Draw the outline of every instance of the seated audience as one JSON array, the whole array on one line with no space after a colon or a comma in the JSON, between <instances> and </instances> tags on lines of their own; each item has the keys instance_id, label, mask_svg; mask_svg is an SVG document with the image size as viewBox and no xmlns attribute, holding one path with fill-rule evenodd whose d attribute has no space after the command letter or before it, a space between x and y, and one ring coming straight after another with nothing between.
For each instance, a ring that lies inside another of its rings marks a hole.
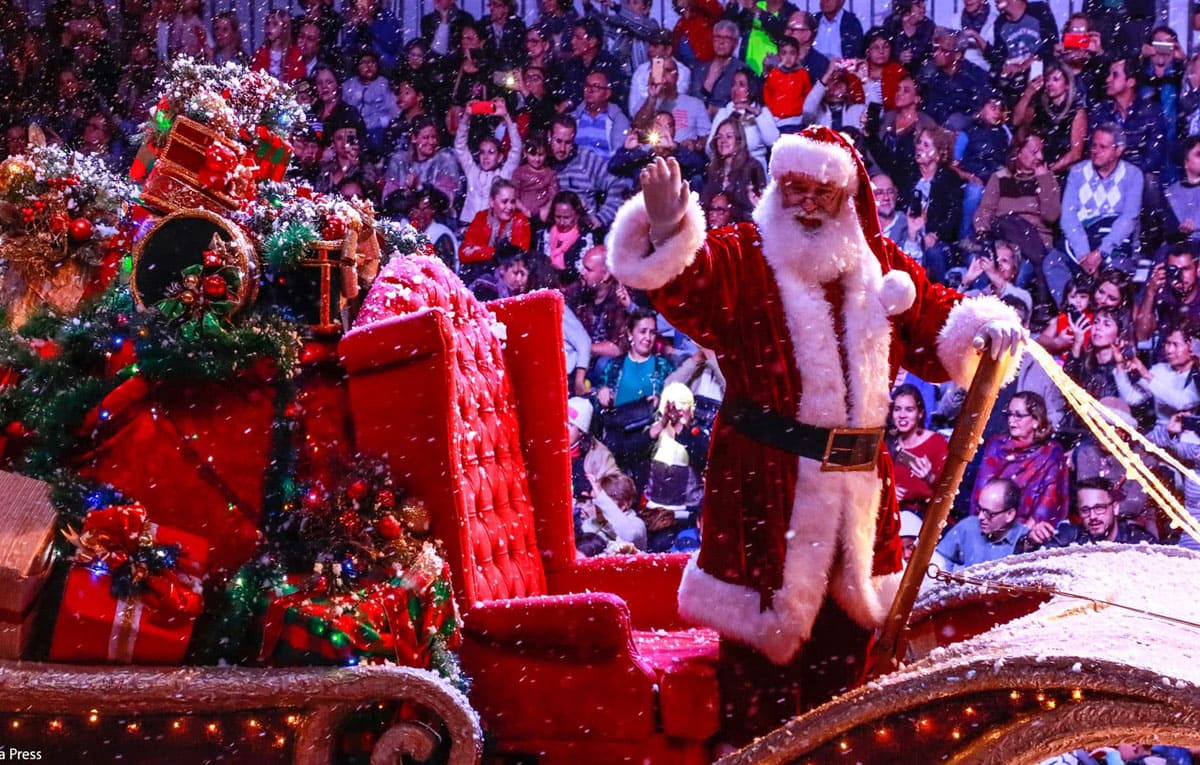
<instances>
[{"instance_id":1,"label":"seated audience","mask_svg":"<svg viewBox=\"0 0 1200 765\"><path fill-rule=\"evenodd\" d=\"M961 520L948 529L936 548L935 562L943 563L949 571L957 571L969 566L1009 556L1031 530L1017 519L1023 492L1014 480L1007 478L991 478L982 486L977 502L977 513Z\"/></svg>"},{"instance_id":2,"label":"seated audience","mask_svg":"<svg viewBox=\"0 0 1200 765\"><path fill-rule=\"evenodd\" d=\"M890 420L891 429L886 442L895 466L895 492L901 509L912 511L922 518L933 493L933 488L939 477L948 455L948 445L945 437L926 426L927 418L924 399L916 386L905 383L893 390Z\"/></svg>"},{"instance_id":3,"label":"seated audience","mask_svg":"<svg viewBox=\"0 0 1200 765\"><path fill-rule=\"evenodd\" d=\"M1056 525L1045 521L1036 523L1016 551L1020 553L1045 548L1058 548L1107 542L1125 544L1154 543L1154 537L1140 527L1117 517L1117 509L1122 495L1106 479L1098 477L1077 481L1075 488L1076 512L1082 523L1060 522Z\"/></svg>"},{"instance_id":4,"label":"seated audience","mask_svg":"<svg viewBox=\"0 0 1200 765\"><path fill-rule=\"evenodd\" d=\"M984 487L995 477L1012 479L1020 489L1021 498L1016 518L1026 526L1043 520L1052 524L1067 518L1069 472L1067 461L1062 447L1050 437L1052 433L1043 398L1035 393L1023 391L1013 395L1006 409L1007 432L991 437L985 444L971 499L971 514L978 514L979 498Z\"/></svg>"}]
</instances>

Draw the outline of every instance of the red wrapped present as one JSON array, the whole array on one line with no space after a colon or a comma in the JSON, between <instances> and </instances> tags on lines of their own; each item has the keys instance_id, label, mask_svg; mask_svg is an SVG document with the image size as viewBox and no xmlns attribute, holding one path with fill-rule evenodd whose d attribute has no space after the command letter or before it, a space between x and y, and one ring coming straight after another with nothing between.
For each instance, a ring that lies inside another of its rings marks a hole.
<instances>
[{"instance_id":1,"label":"red wrapped present","mask_svg":"<svg viewBox=\"0 0 1200 765\"><path fill-rule=\"evenodd\" d=\"M57 515L50 501L50 487L46 483L8 472L0 472L0 587L0 659L22 659L30 635L37 599L49 575L54 553L52 543Z\"/></svg>"},{"instance_id":2,"label":"red wrapped present","mask_svg":"<svg viewBox=\"0 0 1200 765\"><path fill-rule=\"evenodd\" d=\"M451 590L448 565L439 559L425 558L440 568L419 564L388 581L364 584L344 593L331 593L324 580L314 587L281 596L269 605L263 620L260 660L278 665L379 663L390 660L401 665L430 669L432 662L432 650L440 638L449 649L459 643L458 617Z\"/></svg>"},{"instance_id":3,"label":"red wrapped present","mask_svg":"<svg viewBox=\"0 0 1200 765\"><path fill-rule=\"evenodd\" d=\"M264 485L271 462L275 388L270 379L273 370L255 368L230 381L162 384L151 384L140 376L129 379L111 392L86 418L80 431L90 436L91 448L77 455L74 463L80 475L112 486L124 494L138 499L158 522L204 537L211 572L234 570L251 557L259 544Z\"/></svg>"},{"instance_id":4,"label":"red wrapped present","mask_svg":"<svg viewBox=\"0 0 1200 765\"><path fill-rule=\"evenodd\" d=\"M240 202L235 191L236 168L243 149L239 144L226 138L210 127L180 115L173 120L165 142L148 172L142 194L143 203L167 213L197 207L221 214L238 209Z\"/></svg>"},{"instance_id":5,"label":"red wrapped present","mask_svg":"<svg viewBox=\"0 0 1200 765\"><path fill-rule=\"evenodd\" d=\"M203 610L200 575L205 571L207 543L195 535L149 522L144 507L129 504L90 512L80 533L67 535L77 550L59 610L50 646L50 660L61 661L155 664L178 664L185 654L196 618Z\"/></svg>"},{"instance_id":6,"label":"red wrapped present","mask_svg":"<svg viewBox=\"0 0 1200 765\"><path fill-rule=\"evenodd\" d=\"M292 146L282 137L259 124L255 129L254 157L257 167L255 175L256 180L269 180L278 182L283 180L292 155Z\"/></svg>"}]
</instances>

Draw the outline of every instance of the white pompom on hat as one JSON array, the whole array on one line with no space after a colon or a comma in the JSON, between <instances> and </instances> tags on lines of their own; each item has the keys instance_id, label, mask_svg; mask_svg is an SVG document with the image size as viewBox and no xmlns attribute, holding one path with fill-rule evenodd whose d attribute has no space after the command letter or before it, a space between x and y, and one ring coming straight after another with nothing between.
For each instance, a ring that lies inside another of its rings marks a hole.
<instances>
[{"instance_id":1,"label":"white pompom on hat","mask_svg":"<svg viewBox=\"0 0 1200 765\"><path fill-rule=\"evenodd\" d=\"M568 423L575 426L584 433L589 432L593 414L593 406L589 399L581 397L571 397L568 401Z\"/></svg>"}]
</instances>

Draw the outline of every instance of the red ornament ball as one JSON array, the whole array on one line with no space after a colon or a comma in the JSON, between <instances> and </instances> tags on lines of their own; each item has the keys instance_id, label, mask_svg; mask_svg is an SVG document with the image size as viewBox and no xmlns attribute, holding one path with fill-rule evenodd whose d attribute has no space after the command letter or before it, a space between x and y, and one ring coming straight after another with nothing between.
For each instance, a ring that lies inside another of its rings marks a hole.
<instances>
[{"instance_id":1,"label":"red ornament ball","mask_svg":"<svg viewBox=\"0 0 1200 765\"><path fill-rule=\"evenodd\" d=\"M220 300L226 298L228 288L224 278L219 275L215 275L206 276L203 282L203 289L205 297L211 300Z\"/></svg>"},{"instance_id":2,"label":"red ornament ball","mask_svg":"<svg viewBox=\"0 0 1200 765\"><path fill-rule=\"evenodd\" d=\"M18 421L13 421L8 424L5 429L6 436L13 438L23 438L29 435L30 431L26 428L22 422Z\"/></svg>"},{"instance_id":3,"label":"red ornament ball","mask_svg":"<svg viewBox=\"0 0 1200 765\"><path fill-rule=\"evenodd\" d=\"M218 268L223 265L223 261L220 255L211 250L205 250L203 253L203 266L206 268Z\"/></svg>"},{"instance_id":4,"label":"red ornament ball","mask_svg":"<svg viewBox=\"0 0 1200 765\"><path fill-rule=\"evenodd\" d=\"M347 228L346 222L340 218L330 216L322 230L322 237L327 240L335 240L343 238L346 234Z\"/></svg>"},{"instance_id":5,"label":"red ornament ball","mask_svg":"<svg viewBox=\"0 0 1200 765\"><path fill-rule=\"evenodd\" d=\"M77 218L70 221L69 235L72 240L76 242L84 242L91 238L93 233L93 226L91 222L85 218Z\"/></svg>"},{"instance_id":6,"label":"red ornament ball","mask_svg":"<svg viewBox=\"0 0 1200 765\"><path fill-rule=\"evenodd\" d=\"M393 540L399 538L401 531L401 525L398 519L392 514L387 514L378 521L375 526L377 532L382 539Z\"/></svg>"},{"instance_id":7,"label":"red ornament ball","mask_svg":"<svg viewBox=\"0 0 1200 765\"><path fill-rule=\"evenodd\" d=\"M60 212L55 212L50 218L49 223L50 231L55 234L59 234L66 231L71 221L70 217L66 213Z\"/></svg>"},{"instance_id":8,"label":"red ornament ball","mask_svg":"<svg viewBox=\"0 0 1200 765\"><path fill-rule=\"evenodd\" d=\"M363 499L367 494L369 487L368 482L364 479L358 479L351 484L346 490L346 494L349 499L357 501Z\"/></svg>"}]
</instances>

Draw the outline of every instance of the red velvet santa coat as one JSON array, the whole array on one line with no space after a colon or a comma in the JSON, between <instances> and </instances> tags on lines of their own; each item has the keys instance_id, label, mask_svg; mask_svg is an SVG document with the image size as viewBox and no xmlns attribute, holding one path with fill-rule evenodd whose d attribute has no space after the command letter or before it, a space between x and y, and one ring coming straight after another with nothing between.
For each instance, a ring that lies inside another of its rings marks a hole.
<instances>
[{"instance_id":1,"label":"red velvet santa coat","mask_svg":"<svg viewBox=\"0 0 1200 765\"><path fill-rule=\"evenodd\" d=\"M797 244L776 232L764 209L778 203L772 183L755 214L761 228L748 223L705 234L702 212L693 198L681 231L652 250L648 242L649 221L640 195L626 204L616 219L609 242L610 269L622 283L648 290L653 303L673 325L716 353L727 383L726 401L747 400L815 426L883 427L889 409L889 384L900 365L927 380L969 382L978 359L971 342L981 325L991 319L1016 319L1009 308L993 298L970 299L929 281L921 268L886 240L878 257L867 247L860 228L855 243L866 254L834 280L842 289L828 290L814 269L786 265L781 258ZM902 567L898 508L891 485L892 463L883 449L875 472L821 472L818 462L772 449L740 433L718 417L708 463L701 550L685 572L679 595L680 614L760 651L778 664L790 662L808 635L827 592L858 623L870 629L881 626L898 586ZM843 375L838 345L841 335L849 368Z\"/></svg>"}]
</instances>

